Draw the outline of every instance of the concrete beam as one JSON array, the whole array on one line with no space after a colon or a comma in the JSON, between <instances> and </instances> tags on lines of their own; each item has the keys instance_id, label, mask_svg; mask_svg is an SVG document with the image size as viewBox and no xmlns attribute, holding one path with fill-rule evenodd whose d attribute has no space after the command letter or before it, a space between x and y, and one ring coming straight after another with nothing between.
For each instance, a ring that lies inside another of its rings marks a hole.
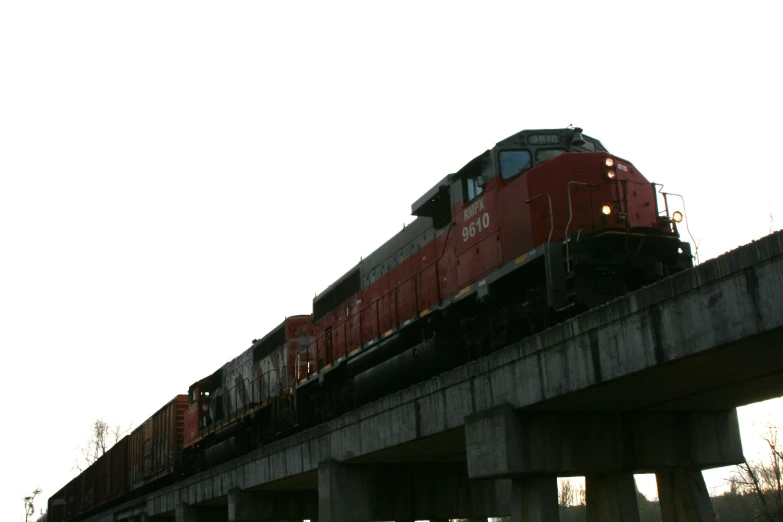
<instances>
[{"instance_id":1,"label":"concrete beam","mask_svg":"<svg viewBox=\"0 0 783 522\"><path fill-rule=\"evenodd\" d=\"M526 474L581 475L619 471L654 472L662 469L683 468L702 469L737 464L743 461L743 456L736 410L724 412L624 414L612 413L518 413L508 404L467 416L465 422L465 434L468 470L470 478L498 478Z\"/></svg>"},{"instance_id":2,"label":"concrete beam","mask_svg":"<svg viewBox=\"0 0 783 522\"><path fill-rule=\"evenodd\" d=\"M507 480L472 481L468 479L467 469L464 463L390 464L357 465L343 464L332 459L319 463L318 482L319 508L320 522L357 522L371 520L414 520L448 518L483 518L506 515L510 512L511 483Z\"/></svg>"},{"instance_id":3,"label":"concrete beam","mask_svg":"<svg viewBox=\"0 0 783 522\"><path fill-rule=\"evenodd\" d=\"M242 491L236 488L229 491L228 496L228 522L268 521L285 520L311 520L318 519L318 493L314 490L290 491Z\"/></svg>"},{"instance_id":4,"label":"concrete beam","mask_svg":"<svg viewBox=\"0 0 783 522\"><path fill-rule=\"evenodd\" d=\"M666 470L656 473L662 518L663 522L713 522L717 519L701 472L697 470Z\"/></svg>"},{"instance_id":5,"label":"concrete beam","mask_svg":"<svg viewBox=\"0 0 783 522\"><path fill-rule=\"evenodd\" d=\"M175 513L175 522L228 522L227 509L223 506L192 506L184 503L180 503L176 506Z\"/></svg>"},{"instance_id":6,"label":"concrete beam","mask_svg":"<svg viewBox=\"0 0 783 522\"><path fill-rule=\"evenodd\" d=\"M128 522L162 522L167 519L164 517L154 517L150 516L144 513L128 518Z\"/></svg>"}]
</instances>

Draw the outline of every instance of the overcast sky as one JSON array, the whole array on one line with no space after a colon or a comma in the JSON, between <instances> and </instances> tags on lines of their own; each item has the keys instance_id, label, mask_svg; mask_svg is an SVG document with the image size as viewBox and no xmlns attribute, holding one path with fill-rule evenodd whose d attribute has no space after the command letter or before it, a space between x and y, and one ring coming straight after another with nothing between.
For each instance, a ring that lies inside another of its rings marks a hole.
<instances>
[{"instance_id":1,"label":"overcast sky","mask_svg":"<svg viewBox=\"0 0 783 522\"><path fill-rule=\"evenodd\" d=\"M686 197L689 224L703 261L782 227L783 178L779 158L783 109L780 69L779 3L484 2L475 4L410 2L378 3L19 1L0 2L0 344L4 384L0 520L19 520L23 496L39 486L44 490L39 506L76 474L72 464L95 418L136 425L177 394L236 355L289 315L310 313L312 297L411 220L410 205L428 188L498 141L522 129L580 126L614 153L633 162L647 177ZM743 430L775 408L743 412Z\"/></svg>"}]
</instances>

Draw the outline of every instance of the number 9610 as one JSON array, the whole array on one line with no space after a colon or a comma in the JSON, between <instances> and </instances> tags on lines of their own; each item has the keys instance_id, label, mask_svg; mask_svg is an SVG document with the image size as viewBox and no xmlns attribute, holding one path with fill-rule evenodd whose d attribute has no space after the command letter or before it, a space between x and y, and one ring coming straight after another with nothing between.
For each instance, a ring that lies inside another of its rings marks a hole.
<instances>
[{"instance_id":1,"label":"number 9610","mask_svg":"<svg viewBox=\"0 0 783 522\"><path fill-rule=\"evenodd\" d=\"M467 242L471 238L473 238L476 234L481 232L489 227L490 223L490 217L488 213L484 213L474 221L471 222L463 227L462 232L463 242Z\"/></svg>"}]
</instances>

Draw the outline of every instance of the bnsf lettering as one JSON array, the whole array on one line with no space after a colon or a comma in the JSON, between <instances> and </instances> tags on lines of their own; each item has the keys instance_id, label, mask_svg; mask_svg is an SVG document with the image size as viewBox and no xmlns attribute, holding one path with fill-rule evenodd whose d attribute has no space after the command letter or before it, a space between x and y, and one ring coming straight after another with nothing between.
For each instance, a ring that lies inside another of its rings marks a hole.
<instances>
[{"instance_id":1,"label":"bnsf lettering","mask_svg":"<svg viewBox=\"0 0 783 522\"><path fill-rule=\"evenodd\" d=\"M476 233L479 233L489 228L490 222L490 215L487 213L483 213L479 218L463 227L462 232L463 242L467 242L469 239L474 237Z\"/></svg>"},{"instance_id":2,"label":"bnsf lettering","mask_svg":"<svg viewBox=\"0 0 783 522\"><path fill-rule=\"evenodd\" d=\"M485 209L483 201L483 197L473 203L463 211L464 213L464 221L466 222L472 218L480 211Z\"/></svg>"}]
</instances>

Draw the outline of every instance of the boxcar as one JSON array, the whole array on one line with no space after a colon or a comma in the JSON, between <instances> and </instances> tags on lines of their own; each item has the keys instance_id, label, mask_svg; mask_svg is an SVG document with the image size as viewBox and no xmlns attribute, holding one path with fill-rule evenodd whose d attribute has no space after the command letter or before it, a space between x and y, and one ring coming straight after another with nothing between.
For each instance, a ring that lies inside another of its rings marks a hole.
<instances>
[{"instance_id":1,"label":"boxcar","mask_svg":"<svg viewBox=\"0 0 783 522\"><path fill-rule=\"evenodd\" d=\"M133 431L129 437L128 460L128 489L132 491L157 481L165 477L170 477L178 471L181 460L183 437L183 428L184 413L188 405L187 395L183 394L177 396L169 402Z\"/></svg>"},{"instance_id":2,"label":"boxcar","mask_svg":"<svg viewBox=\"0 0 783 522\"><path fill-rule=\"evenodd\" d=\"M92 474L91 478L95 507L100 507L124 495L127 491L127 455L130 436L125 436L113 446L91 466Z\"/></svg>"}]
</instances>

